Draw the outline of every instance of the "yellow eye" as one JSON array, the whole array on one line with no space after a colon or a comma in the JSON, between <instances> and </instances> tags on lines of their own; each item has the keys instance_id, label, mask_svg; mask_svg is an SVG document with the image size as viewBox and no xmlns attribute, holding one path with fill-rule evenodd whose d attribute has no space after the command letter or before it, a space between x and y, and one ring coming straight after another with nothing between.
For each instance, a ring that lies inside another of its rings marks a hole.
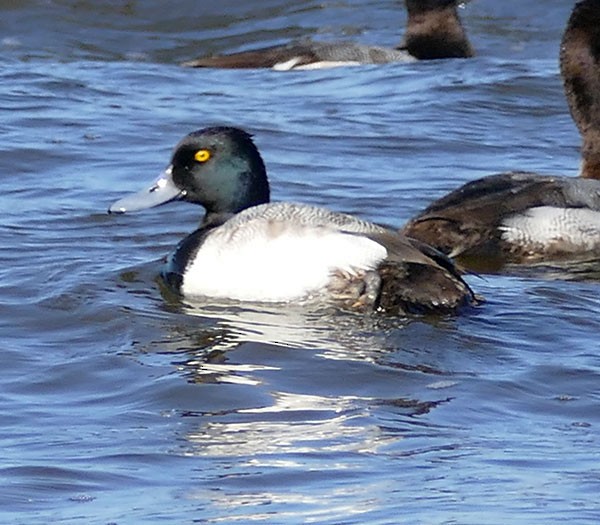
<instances>
[{"instance_id":1,"label":"yellow eye","mask_svg":"<svg viewBox=\"0 0 600 525\"><path fill-rule=\"evenodd\" d=\"M210 150L203 149L197 151L194 156L194 159L199 162L203 163L209 160L211 156Z\"/></svg>"}]
</instances>

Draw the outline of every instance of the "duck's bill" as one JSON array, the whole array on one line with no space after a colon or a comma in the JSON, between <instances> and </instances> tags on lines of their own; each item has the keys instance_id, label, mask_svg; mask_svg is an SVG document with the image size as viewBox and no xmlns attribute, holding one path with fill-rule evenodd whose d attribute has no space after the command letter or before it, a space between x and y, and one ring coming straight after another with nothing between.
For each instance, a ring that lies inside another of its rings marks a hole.
<instances>
[{"instance_id":1,"label":"duck's bill","mask_svg":"<svg viewBox=\"0 0 600 525\"><path fill-rule=\"evenodd\" d=\"M127 196L118 200L109 207L109 213L127 213L161 205L174 200L181 199L185 193L174 184L171 174L171 167L168 167L161 175L150 187L142 191Z\"/></svg>"}]
</instances>

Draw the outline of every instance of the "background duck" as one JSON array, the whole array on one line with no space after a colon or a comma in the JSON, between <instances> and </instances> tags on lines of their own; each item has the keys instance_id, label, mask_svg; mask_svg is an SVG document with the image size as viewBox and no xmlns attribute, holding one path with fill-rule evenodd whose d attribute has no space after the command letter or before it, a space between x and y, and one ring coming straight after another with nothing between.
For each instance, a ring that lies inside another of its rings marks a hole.
<instances>
[{"instance_id":1,"label":"background duck","mask_svg":"<svg viewBox=\"0 0 600 525\"><path fill-rule=\"evenodd\" d=\"M451 257L459 257L462 264L478 269L496 269L506 263L529 263L542 261L570 259L600 255L600 141L600 0L585 0L575 5L562 38L560 57L560 65L566 96L571 114L583 138L580 179L521 172L498 174L470 182L431 204L421 213L406 224L402 231L406 235L430 244Z\"/></svg>"},{"instance_id":2,"label":"background duck","mask_svg":"<svg viewBox=\"0 0 600 525\"><path fill-rule=\"evenodd\" d=\"M176 147L169 166L150 189L119 200L110 207L109 213L121 213L142 209L175 200L183 200L202 205L206 211L199 229L182 240L169 260L163 274L165 281L186 296L202 296L246 301L281 302L324 298L353 309L364 310L380 309L392 313L449 312L474 301L474 296L449 259L429 247L386 228L351 216L308 205L285 203L269 203L270 191L264 163L249 134L239 129L230 127L212 127L190 133Z\"/></svg>"},{"instance_id":3,"label":"background duck","mask_svg":"<svg viewBox=\"0 0 600 525\"><path fill-rule=\"evenodd\" d=\"M272 68L276 70L309 69L365 64L378 64L394 62L408 62L417 59L465 58L473 56L473 51L457 13L458 0L406 0L408 15L407 27L403 41L398 47L392 48L364 45L348 42L336 42L332 43L307 41L220 56L205 57L183 63L184 66L222 68Z\"/></svg>"}]
</instances>

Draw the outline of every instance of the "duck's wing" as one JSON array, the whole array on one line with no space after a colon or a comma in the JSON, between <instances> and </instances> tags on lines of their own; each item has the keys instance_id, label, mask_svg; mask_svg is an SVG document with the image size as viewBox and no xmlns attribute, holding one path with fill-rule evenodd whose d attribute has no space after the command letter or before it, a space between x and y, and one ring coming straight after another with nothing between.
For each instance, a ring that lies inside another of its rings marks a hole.
<instances>
[{"instance_id":1,"label":"duck's wing","mask_svg":"<svg viewBox=\"0 0 600 525\"><path fill-rule=\"evenodd\" d=\"M369 237L386 247L388 255L378 269L381 279L381 286L379 298L379 307L387 312L430 313L451 313L467 305L475 304L478 300L469 286L463 279L461 273L452 260L434 248L417 240L411 239L395 232L388 231L383 233L370 233Z\"/></svg>"},{"instance_id":2,"label":"duck's wing","mask_svg":"<svg viewBox=\"0 0 600 525\"><path fill-rule=\"evenodd\" d=\"M279 64L292 63L296 66L308 64L319 60L314 50L313 46L309 43L296 43L294 44L273 46L256 50L253 50L230 54L205 57L185 62L181 65L189 67L228 68L240 69L261 68L272 68Z\"/></svg>"},{"instance_id":3,"label":"duck's wing","mask_svg":"<svg viewBox=\"0 0 600 525\"><path fill-rule=\"evenodd\" d=\"M406 235L431 245L444 253L454 257L466 252L474 247L498 243L501 235L499 227L506 218L538 206L585 206L589 196L584 195L584 190L576 191L569 183L575 180L523 172L515 172L489 176L468 183L432 203L422 212L406 224L401 231Z\"/></svg>"},{"instance_id":4,"label":"duck's wing","mask_svg":"<svg viewBox=\"0 0 600 525\"><path fill-rule=\"evenodd\" d=\"M401 50L362 45L349 42L318 42L306 41L280 46L276 46L226 55L207 57L182 63L182 65L192 67L235 68L271 68L283 70L333 67L346 64L374 64L415 60L406 52Z\"/></svg>"}]
</instances>

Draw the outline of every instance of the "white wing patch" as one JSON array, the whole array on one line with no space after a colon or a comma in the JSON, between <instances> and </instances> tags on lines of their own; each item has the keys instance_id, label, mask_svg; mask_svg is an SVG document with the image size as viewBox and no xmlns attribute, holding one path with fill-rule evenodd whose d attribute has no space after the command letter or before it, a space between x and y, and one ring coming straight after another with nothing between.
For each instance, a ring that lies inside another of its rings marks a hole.
<instances>
[{"instance_id":1,"label":"white wing patch","mask_svg":"<svg viewBox=\"0 0 600 525\"><path fill-rule=\"evenodd\" d=\"M307 70L328 69L340 67L351 66L357 66L362 65L361 62L355 61L329 61L325 60L321 61L303 65L293 68L299 70Z\"/></svg>"},{"instance_id":2,"label":"white wing patch","mask_svg":"<svg viewBox=\"0 0 600 525\"><path fill-rule=\"evenodd\" d=\"M272 69L276 71L305 70L327 69L346 66L354 66L361 65L361 63L356 61L322 61L300 65L296 65L301 61L301 57L294 57L286 61L278 63L272 66Z\"/></svg>"},{"instance_id":3,"label":"white wing patch","mask_svg":"<svg viewBox=\"0 0 600 525\"><path fill-rule=\"evenodd\" d=\"M300 57L294 57L284 62L276 63L276 64L272 66L272 69L276 71L288 71L293 69L300 60Z\"/></svg>"},{"instance_id":4,"label":"white wing patch","mask_svg":"<svg viewBox=\"0 0 600 525\"><path fill-rule=\"evenodd\" d=\"M283 221L258 218L245 223L235 230L218 228L209 235L185 272L182 285L183 295L197 295L253 301L275 302L301 299L326 287L333 272L342 271L354 275L373 269L387 256L386 247L364 236L343 232L332 227L299 225Z\"/></svg>"},{"instance_id":5,"label":"white wing patch","mask_svg":"<svg viewBox=\"0 0 600 525\"><path fill-rule=\"evenodd\" d=\"M511 216L504 220L501 228L503 240L524 247L531 246L554 252L574 252L589 251L600 248L600 212L585 208L563 208L546 206L532 208L521 214Z\"/></svg>"}]
</instances>

